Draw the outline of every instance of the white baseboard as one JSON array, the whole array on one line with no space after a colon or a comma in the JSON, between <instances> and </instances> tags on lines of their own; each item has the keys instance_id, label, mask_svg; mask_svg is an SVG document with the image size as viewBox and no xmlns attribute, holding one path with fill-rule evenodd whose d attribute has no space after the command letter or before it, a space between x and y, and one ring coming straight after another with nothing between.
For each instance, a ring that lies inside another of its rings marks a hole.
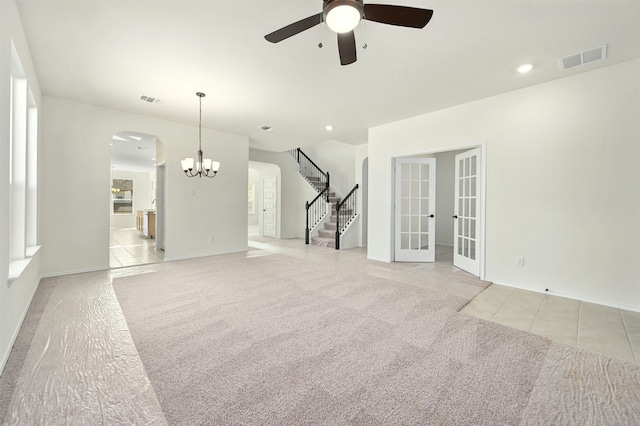
<instances>
[{"instance_id":1,"label":"white baseboard","mask_svg":"<svg viewBox=\"0 0 640 426\"><path fill-rule=\"evenodd\" d=\"M3 354L0 360L0 374L2 373L18 336L32 302L41 280L43 277L40 275L34 288L29 298L29 301L23 311L18 325L14 331L10 340L10 343Z\"/></svg>"},{"instance_id":2,"label":"white baseboard","mask_svg":"<svg viewBox=\"0 0 640 426\"><path fill-rule=\"evenodd\" d=\"M570 293L566 292L549 290L540 290L542 289L512 283L508 283L491 279L487 277L485 280L492 283L508 287L520 289L528 291L551 295L594 304L635 312L640 312L640 306L629 305L608 300Z\"/></svg>"},{"instance_id":3,"label":"white baseboard","mask_svg":"<svg viewBox=\"0 0 640 426\"><path fill-rule=\"evenodd\" d=\"M87 268L88 269L72 270L59 272L44 274L41 275L41 278L46 278L55 277L85 273L103 271L111 269L108 265L107 267Z\"/></svg>"}]
</instances>

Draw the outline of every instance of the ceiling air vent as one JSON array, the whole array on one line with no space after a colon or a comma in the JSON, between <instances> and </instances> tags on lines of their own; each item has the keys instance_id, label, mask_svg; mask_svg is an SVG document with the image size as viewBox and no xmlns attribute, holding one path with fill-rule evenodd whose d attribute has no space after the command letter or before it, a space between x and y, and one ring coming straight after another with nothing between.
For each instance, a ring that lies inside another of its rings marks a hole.
<instances>
[{"instance_id":1,"label":"ceiling air vent","mask_svg":"<svg viewBox=\"0 0 640 426\"><path fill-rule=\"evenodd\" d=\"M148 96L142 95L139 99L146 102L154 104L157 104L163 102L160 99Z\"/></svg>"},{"instance_id":2,"label":"ceiling air vent","mask_svg":"<svg viewBox=\"0 0 640 426\"><path fill-rule=\"evenodd\" d=\"M585 51L567 56L560 59L559 58L559 62L561 70L565 70L597 61L602 60L606 58L607 45L602 46Z\"/></svg>"}]
</instances>

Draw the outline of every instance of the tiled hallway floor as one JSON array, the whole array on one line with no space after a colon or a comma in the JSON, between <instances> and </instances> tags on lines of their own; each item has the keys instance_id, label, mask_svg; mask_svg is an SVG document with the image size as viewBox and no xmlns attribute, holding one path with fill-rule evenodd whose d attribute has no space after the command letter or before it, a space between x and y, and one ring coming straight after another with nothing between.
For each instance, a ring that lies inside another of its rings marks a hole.
<instances>
[{"instance_id":1,"label":"tiled hallway floor","mask_svg":"<svg viewBox=\"0 0 640 426\"><path fill-rule=\"evenodd\" d=\"M110 267L115 268L161 262L164 260L164 251L156 249L156 240L147 238L134 228L110 228Z\"/></svg>"},{"instance_id":2,"label":"tiled hallway floor","mask_svg":"<svg viewBox=\"0 0 640 426\"><path fill-rule=\"evenodd\" d=\"M552 340L613 356L631 362L640 363L640 313L544 294L492 284L460 311L466 314L546 337Z\"/></svg>"}]
</instances>

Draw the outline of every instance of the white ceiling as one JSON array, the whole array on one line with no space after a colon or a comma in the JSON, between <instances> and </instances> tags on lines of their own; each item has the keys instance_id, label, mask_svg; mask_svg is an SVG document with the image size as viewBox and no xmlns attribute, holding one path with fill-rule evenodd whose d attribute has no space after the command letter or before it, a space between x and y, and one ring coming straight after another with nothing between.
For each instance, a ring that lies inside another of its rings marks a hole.
<instances>
[{"instance_id":1,"label":"white ceiling","mask_svg":"<svg viewBox=\"0 0 640 426\"><path fill-rule=\"evenodd\" d=\"M120 171L147 172L155 171L156 161L156 137L142 133L130 132L120 132L113 135L111 143L111 169Z\"/></svg>"},{"instance_id":2,"label":"white ceiling","mask_svg":"<svg viewBox=\"0 0 640 426\"><path fill-rule=\"evenodd\" d=\"M177 1L153 0L137 1L65 0L50 1L18 0L18 5L43 94L195 125L198 119L198 90L208 94L203 100L203 126L248 136L252 147L278 151L332 139L355 145L366 143L368 128L505 92L640 57L640 1L444 1L380 0L384 3L433 9L434 17L422 31L364 21L356 30L357 45L368 44L368 49L358 48L358 62L340 67L335 36L323 24L277 44L268 43L263 36L285 25L320 12L322 0L258 1ZM566 71L559 70L558 58L608 43L608 59ZM527 75L517 74L516 66L530 61L535 68ZM164 100L160 104L151 104L138 100L142 94ZM257 128L265 123L275 129L268 133ZM336 128L330 133L324 129L329 123Z\"/></svg>"}]
</instances>

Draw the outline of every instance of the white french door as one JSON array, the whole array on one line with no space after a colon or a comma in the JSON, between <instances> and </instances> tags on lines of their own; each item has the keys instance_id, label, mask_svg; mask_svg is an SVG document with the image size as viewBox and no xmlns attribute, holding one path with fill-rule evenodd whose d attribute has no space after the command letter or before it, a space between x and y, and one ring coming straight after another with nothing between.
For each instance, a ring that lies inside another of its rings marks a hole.
<instances>
[{"instance_id":1,"label":"white french door","mask_svg":"<svg viewBox=\"0 0 640 426\"><path fill-rule=\"evenodd\" d=\"M398 158L395 162L395 180L396 184L395 199L395 261L422 262L435 262L435 204L436 158Z\"/></svg>"},{"instance_id":2,"label":"white french door","mask_svg":"<svg viewBox=\"0 0 640 426\"><path fill-rule=\"evenodd\" d=\"M454 234L454 266L464 270L476 276L480 276L480 261L479 257L480 247L480 208L481 152L480 147L455 156L455 174L456 178L455 193Z\"/></svg>"},{"instance_id":3,"label":"white french door","mask_svg":"<svg viewBox=\"0 0 640 426\"><path fill-rule=\"evenodd\" d=\"M263 236L268 237L276 238L277 224L276 218L277 214L276 205L277 193L276 176L271 176L263 178Z\"/></svg>"}]
</instances>

